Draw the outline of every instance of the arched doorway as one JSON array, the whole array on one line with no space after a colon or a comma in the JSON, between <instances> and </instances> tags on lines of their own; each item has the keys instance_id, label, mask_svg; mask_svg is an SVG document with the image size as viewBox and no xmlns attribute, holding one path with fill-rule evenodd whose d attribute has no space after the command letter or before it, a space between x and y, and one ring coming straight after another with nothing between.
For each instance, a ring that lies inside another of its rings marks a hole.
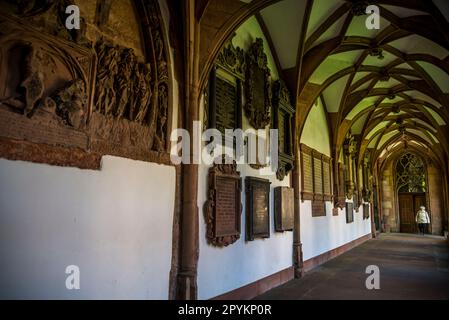
<instances>
[{"instance_id":1,"label":"arched doorway","mask_svg":"<svg viewBox=\"0 0 449 320\"><path fill-rule=\"evenodd\" d=\"M399 220L401 233L413 233L417 232L415 220L415 215L421 205L427 207L427 198L426 196L427 190L426 167L421 158L414 154L410 153L406 153L401 157L400 157L396 165L396 189L398 196Z\"/></svg>"}]
</instances>

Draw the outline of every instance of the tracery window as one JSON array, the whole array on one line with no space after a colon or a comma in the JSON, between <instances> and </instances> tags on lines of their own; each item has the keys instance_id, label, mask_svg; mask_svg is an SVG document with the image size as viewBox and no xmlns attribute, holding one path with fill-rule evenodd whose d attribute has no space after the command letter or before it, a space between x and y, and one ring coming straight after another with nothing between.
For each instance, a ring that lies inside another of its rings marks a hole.
<instances>
[{"instance_id":1,"label":"tracery window","mask_svg":"<svg viewBox=\"0 0 449 320\"><path fill-rule=\"evenodd\" d=\"M396 181L397 189L399 193L422 193L426 192L426 181L425 166L423 162L420 158L415 155L410 153L405 153L399 160L396 166Z\"/></svg>"}]
</instances>

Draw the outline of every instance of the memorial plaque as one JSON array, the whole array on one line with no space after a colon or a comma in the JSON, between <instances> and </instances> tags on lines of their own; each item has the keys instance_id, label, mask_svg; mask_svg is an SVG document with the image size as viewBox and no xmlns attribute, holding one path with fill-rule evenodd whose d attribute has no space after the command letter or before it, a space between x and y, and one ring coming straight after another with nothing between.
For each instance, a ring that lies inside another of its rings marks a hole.
<instances>
[{"instance_id":1,"label":"memorial plaque","mask_svg":"<svg viewBox=\"0 0 449 320\"><path fill-rule=\"evenodd\" d=\"M274 209L275 225L275 229L277 232L292 231L294 227L294 192L293 188L283 187L277 187L274 191L274 200L275 204Z\"/></svg>"},{"instance_id":2,"label":"memorial plaque","mask_svg":"<svg viewBox=\"0 0 449 320\"><path fill-rule=\"evenodd\" d=\"M359 194L357 190L353 192L353 198L354 208L355 212L359 212L360 203L359 202Z\"/></svg>"},{"instance_id":3,"label":"memorial plaque","mask_svg":"<svg viewBox=\"0 0 449 320\"><path fill-rule=\"evenodd\" d=\"M325 202L322 200L315 200L313 201L312 202L312 215L313 217L317 217L326 216L326 209Z\"/></svg>"},{"instance_id":4,"label":"memorial plaque","mask_svg":"<svg viewBox=\"0 0 449 320\"><path fill-rule=\"evenodd\" d=\"M245 181L246 189L246 223L247 227L246 238L247 241L252 241L257 238L270 238L269 206L270 186L271 182L268 180L251 177L246 177Z\"/></svg>"},{"instance_id":5,"label":"memorial plaque","mask_svg":"<svg viewBox=\"0 0 449 320\"><path fill-rule=\"evenodd\" d=\"M264 52L264 44L262 38L258 38L251 46L246 56L246 76L245 78L246 102L244 107L246 115L251 126L255 129L263 129L270 124L271 99L271 82L270 78L271 74L268 65L268 60L266 55Z\"/></svg>"},{"instance_id":6,"label":"memorial plaque","mask_svg":"<svg viewBox=\"0 0 449 320\"><path fill-rule=\"evenodd\" d=\"M279 147L278 152L278 163L277 178L281 181L294 169L294 155L293 138L294 118L295 108L292 106L290 93L285 85L281 80L277 80L273 86L273 100L272 107L273 121L272 128L278 130L278 143Z\"/></svg>"},{"instance_id":7,"label":"memorial plaque","mask_svg":"<svg viewBox=\"0 0 449 320\"><path fill-rule=\"evenodd\" d=\"M369 219L370 217L370 205L369 203L365 203L364 205L363 203L363 218L365 219Z\"/></svg>"},{"instance_id":8,"label":"memorial plaque","mask_svg":"<svg viewBox=\"0 0 449 320\"><path fill-rule=\"evenodd\" d=\"M211 73L210 77L208 114L209 128L214 128L220 131L224 135L226 129L234 130L235 129L241 128L241 80L238 78L226 73L223 69L214 69Z\"/></svg>"},{"instance_id":9,"label":"memorial plaque","mask_svg":"<svg viewBox=\"0 0 449 320\"><path fill-rule=\"evenodd\" d=\"M331 173L331 159L323 155L323 180L324 200L327 201L331 201L332 199L332 182Z\"/></svg>"},{"instance_id":10,"label":"memorial plaque","mask_svg":"<svg viewBox=\"0 0 449 320\"><path fill-rule=\"evenodd\" d=\"M302 200L313 200L313 192L314 188L313 175L312 149L311 149L305 145L301 145L301 159L302 173L301 177L302 179Z\"/></svg>"},{"instance_id":11,"label":"memorial plaque","mask_svg":"<svg viewBox=\"0 0 449 320\"><path fill-rule=\"evenodd\" d=\"M313 158L314 170L314 193L320 195L324 194L323 193L323 185L322 170L322 166L321 159L315 157Z\"/></svg>"},{"instance_id":12,"label":"memorial plaque","mask_svg":"<svg viewBox=\"0 0 449 320\"><path fill-rule=\"evenodd\" d=\"M209 170L209 184L208 199L205 204L204 210L205 220L207 224L207 239L209 244L221 247L227 246L235 242L240 238L241 228L241 212L242 208L241 201L241 181L240 174L236 169L235 161L233 164L217 164Z\"/></svg>"},{"instance_id":13,"label":"memorial plaque","mask_svg":"<svg viewBox=\"0 0 449 320\"><path fill-rule=\"evenodd\" d=\"M220 132L224 134L226 129L232 129L236 128L236 114L237 98L238 100L236 86L227 81L217 77L216 92L217 105L216 118L216 127Z\"/></svg>"},{"instance_id":14,"label":"memorial plaque","mask_svg":"<svg viewBox=\"0 0 449 320\"><path fill-rule=\"evenodd\" d=\"M244 77L244 72L243 68L244 62L244 51L238 47L234 47L231 39L225 45L218 55L215 66L211 72L209 82L209 102L206 109L207 114L208 128L214 128L218 130L224 135L226 129L236 129L241 128L242 114L242 85Z\"/></svg>"},{"instance_id":15,"label":"memorial plaque","mask_svg":"<svg viewBox=\"0 0 449 320\"><path fill-rule=\"evenodd\" d=\"M354 222L354 204L351 202L346 202L346 219L348 224Z\"/></svg>"}]
</instances>

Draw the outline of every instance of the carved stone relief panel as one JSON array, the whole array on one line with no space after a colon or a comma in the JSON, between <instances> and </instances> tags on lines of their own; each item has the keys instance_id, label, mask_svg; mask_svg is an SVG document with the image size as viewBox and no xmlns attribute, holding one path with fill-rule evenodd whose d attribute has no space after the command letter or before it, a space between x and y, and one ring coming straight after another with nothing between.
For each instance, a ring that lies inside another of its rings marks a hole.
<instances>
[{"instance_id":1,"label":"carved stone relief panel","mask_svg":"<svg viewBox=\"0 0 449 320\"><path fill-rule=\"evenodd\" d=\"M245 181L246 199L246 224L247 228L246 233L246 241L252 241L257 238L270 238L270 186L271 182L268 180L251 177L246 177Z\"/></svg>"},{"instance_id":2,"label":"carved stone relief panel","mask_svg":"<svg viewBox=\"0 0 449 320\"><path fill-rule=\"evenodd\" d=\"M205 220L207 225L207 232L206 236L209 244L220 247L227 246L235 242L240 238L241 228L241 213L242 209L241 198L241 181L240 174L237 170L235 162L232 164L215 164L209 171L209 176L208 199L205 204L204 209Z\"/></svg>"},{"instance_id":3,"label":"carved stone relief panel","mask_svg":"<svg viewBox=\"0 0 449 320\"><path fill-rule=\"evenodd\" d=\"M147 53L145 61L139 61L133 49L115 45L102 38L94 46L98 59L98 66L96 82L96 93L94 103L94 109L90 131L93 146L105 153L120 154L127 152L145 154L151 151L168 152L168 126L170 118L169 107L169 80L167 51L162 37L163 31L157 3L153 1L140 3L140 10L150 13L147 19L148 26L144 31L145 38L153 40L146 43L146 49Z\"/></svg>"},{"instance_id":4,"label":"carved stone relief panel","mask_svg":"<svg viewBox=\"0 0 449 320\"><path fill-rule=\"evenodd\" d=\"M88 145L88 137L86 131L90 104L93 94L93 86L92 75L95 69L95 58L91 51L82 46L73 43L40 33L32 27L22 24L16 17L5 15L0 12L0 72L0 136L13 139L59 146L87 149Z\"/></svg>"},{"instance_id":5,"label":"carved stone relief panel","mask_svg":"<svg viewBox=\"0 0 449 320\"><path fill-rule=\"evenodd\" d=\"M277 173L277 178L282 181L286 175L293 170L294 165L294 144L293 137L295 118L294 114L295 112L291 102L290 94L284 83L280 81L276 81L273 86L273 124L272 128L278 130L278 136L279 140L278 144L279 150L279 161Z\"/></svg>"},{"instance_id":6,"label":"carved stone relief panel","mask_svg":"<svg viewBox=\"0 0 449 320\"><path fill-rule=\"evenodd\" d=\"M87 21L81 21L81 30L69 30L65 28L66 8L73 1L65 0L43 1L14 1L0 0L0 80L0 137L61 147L76 148L90 154L102 155L106 154L127 157L146 161L170 163L168 136L171 116L170 101L171 92L168 68L168 54L163 35L163 26L157 1L135 1L132 5L138 9L131 18L144 27L142 31L145 41L145 56L138 56L131 47L120 46L108 39L91 34L86 35ZM58 155L60 149L55 149L47 161L61 165L73 165L72 159ZM41 162L25 151L19 159ZM13 158L7 151L2 151L1 157ZM107 20L107 12L103 12L102 20ZM58 157L55 163L50 157Z\"/></svg>"}]
</instances>

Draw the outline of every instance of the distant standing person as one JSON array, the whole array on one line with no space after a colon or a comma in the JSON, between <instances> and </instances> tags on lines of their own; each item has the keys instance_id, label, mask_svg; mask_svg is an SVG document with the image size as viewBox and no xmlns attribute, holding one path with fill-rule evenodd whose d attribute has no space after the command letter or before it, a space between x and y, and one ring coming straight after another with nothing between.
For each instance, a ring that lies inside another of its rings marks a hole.
<instances>
[{"instance_id":1,"label":"distant standing person","mask_svg":"<svg viewBox=\"0 0 449 320\"><path fill-rule=\"evenodd\" d=\"M419 233L424 235L426 230L427 225L430 224L430 219L429 215L424 206L421 206L419 211L417 212L416 217L416 223L418 224L419 232Z\"/></svg>"}]
</instances>

